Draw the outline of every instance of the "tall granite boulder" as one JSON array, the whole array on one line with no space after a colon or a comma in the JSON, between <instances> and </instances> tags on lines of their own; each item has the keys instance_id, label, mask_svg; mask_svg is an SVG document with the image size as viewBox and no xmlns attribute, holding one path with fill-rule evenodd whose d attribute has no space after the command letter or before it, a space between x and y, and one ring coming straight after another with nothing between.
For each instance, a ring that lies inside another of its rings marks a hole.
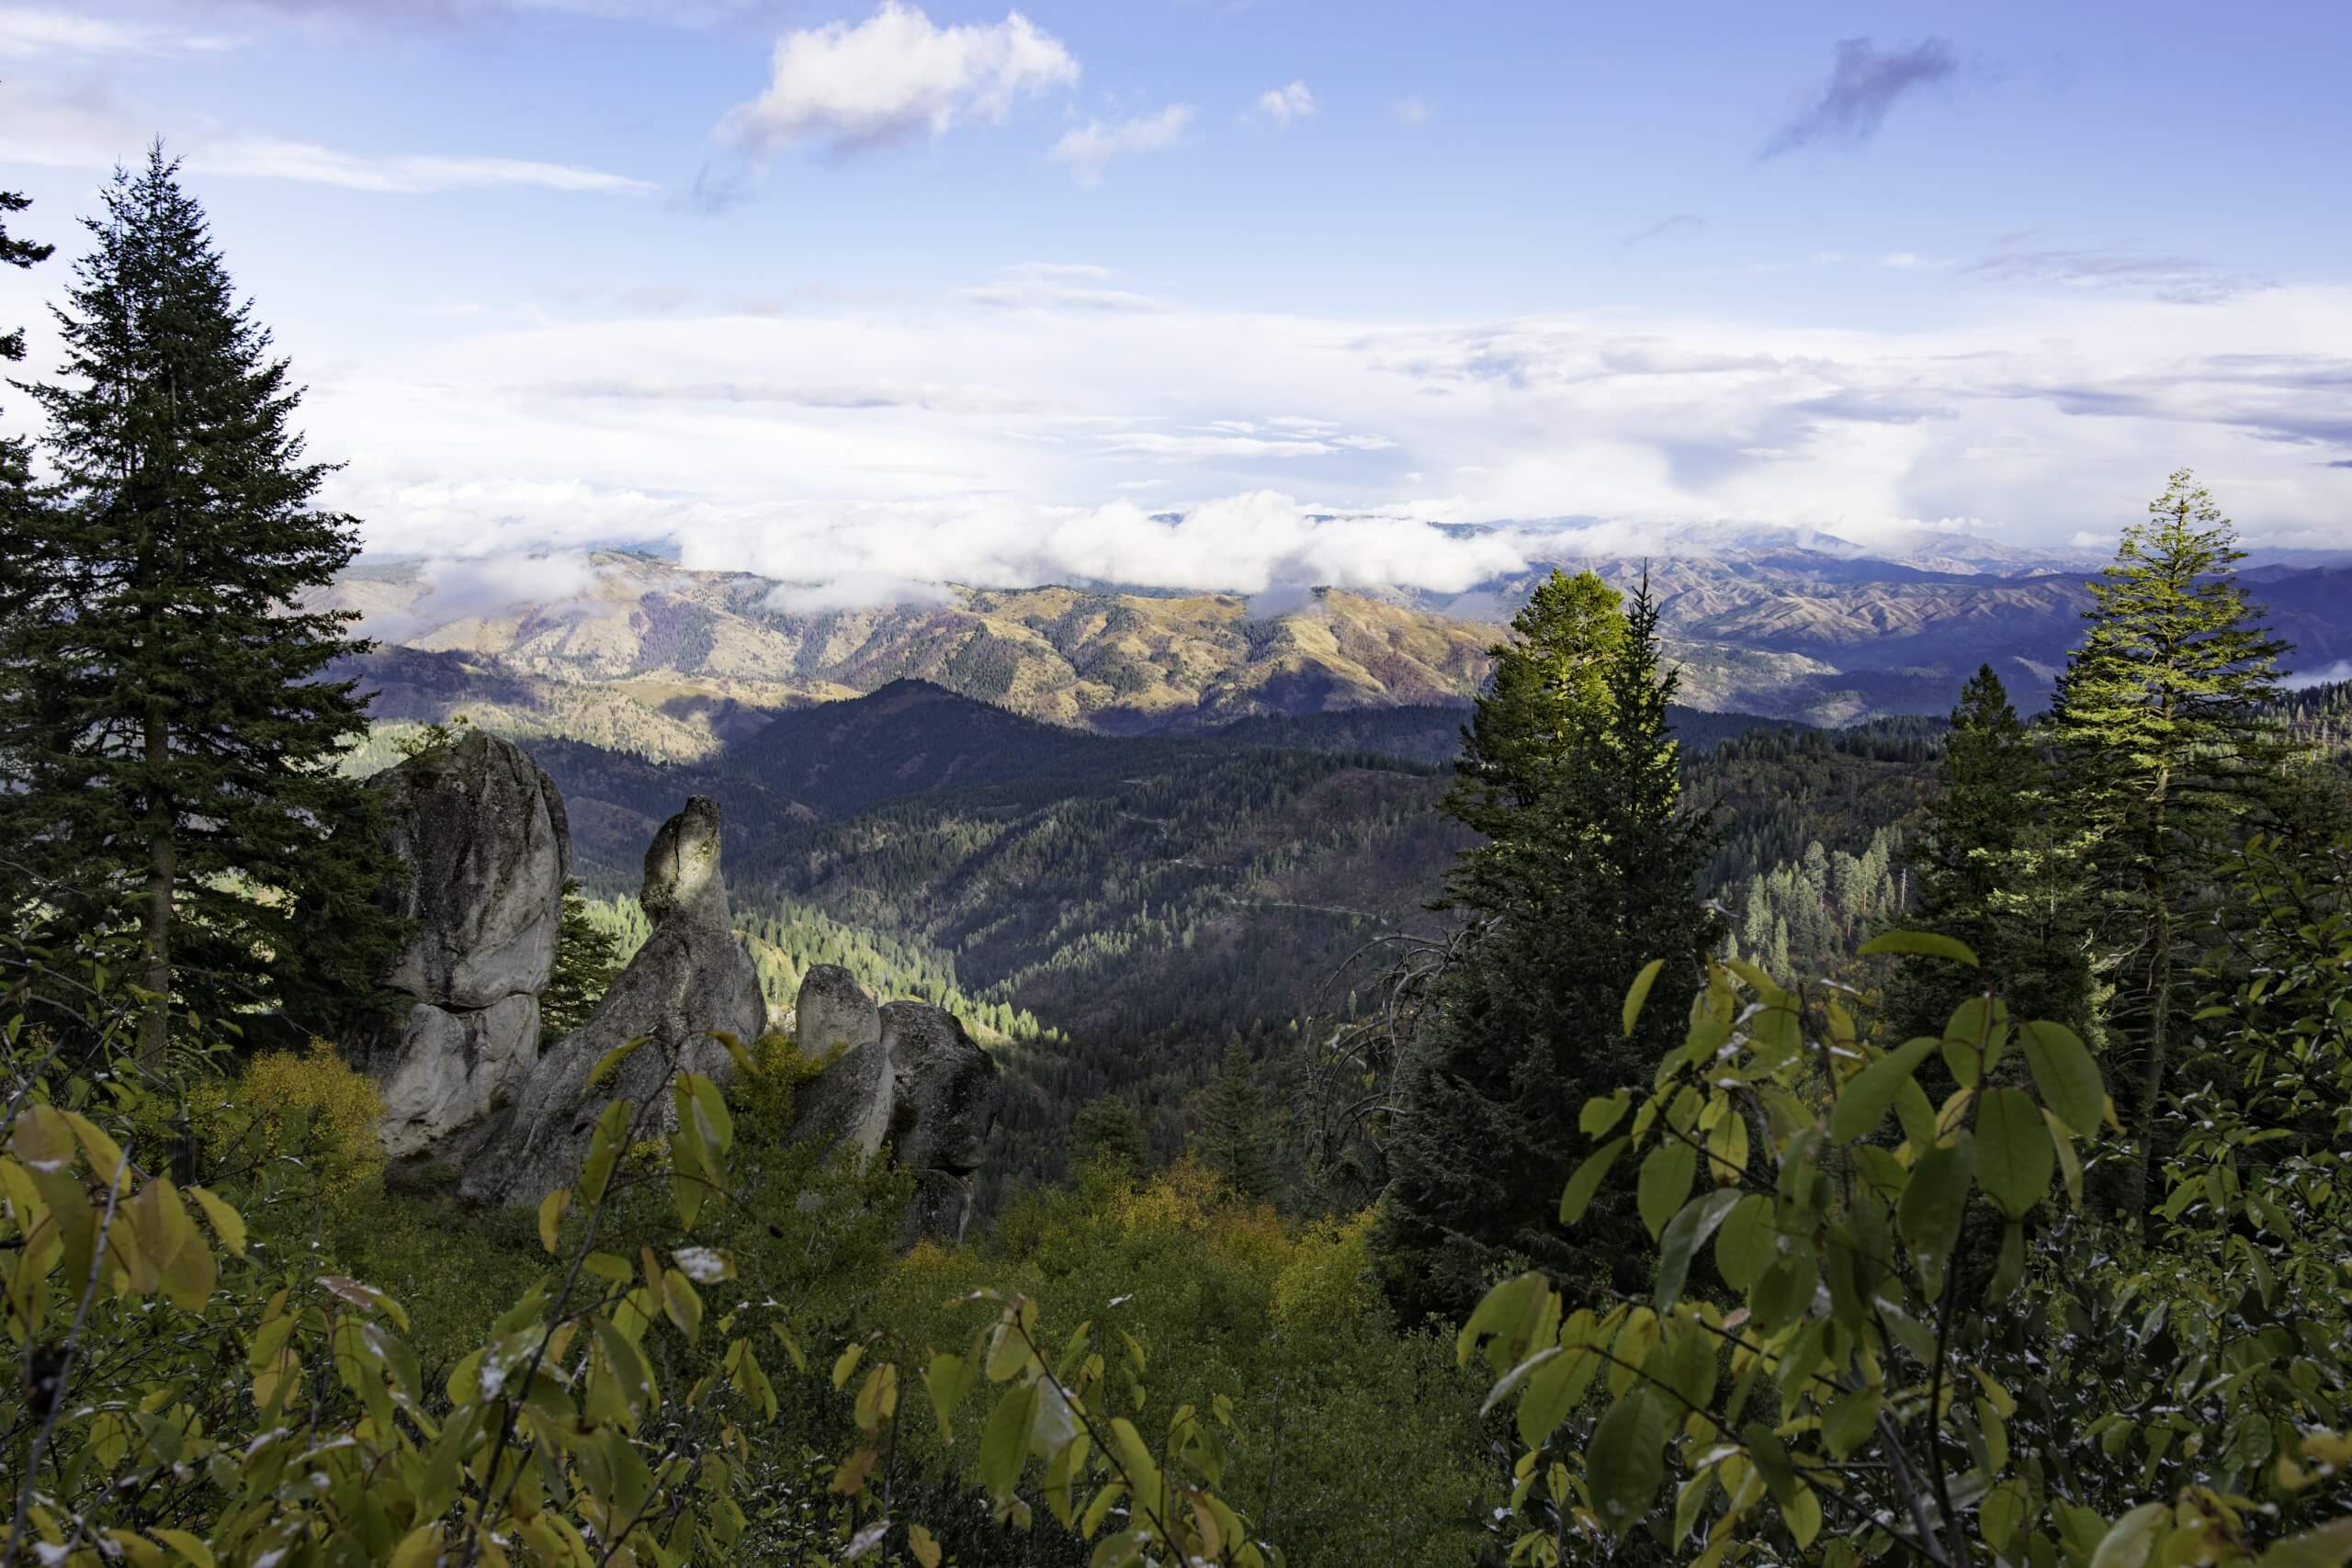
<instances>
[{"instance_id":1,"label":"tall granite boulder","mask_svg":"<svg viewBox=\"0 0 2352 1568\"><path fill-rule=\"evenodd\" d=\"M749 1043L764 1025L765 1010L754 966L730 928L728 901L720 874L720 816L716 804L697 795L659 829L646 857L640 902L653 924L652 933L581 1028L546 1051L521 1087L510 1111L484 1122L468 1134L459 1192L477 1201L528 1204L575 1179L595 1120L607 1101L623 1097L640 1106L659 1092L673 1066L722 1079L731 1075L732 1058L711 1033L721 1031ZM649 1037L606 1082L589 1083L595 1065L608 1051L639 1036ZM665 1128L670 1113L665 1100L657 1112Z\"/></svg>"},{"instance_id":2,"label":"tall granite boulder","mask_svg":"<svg viewBox=\"0 0 2352 1568\"><path fill-rule=\"evenodd\" d=\"M803 1089L792 1137L854 1151L861 1164L888 1145L894 1164L915 1174L916 1189L905 1216L905 1239L960 1240L970 1219L977 1173L996 1119L1002 1082L994 1059L970 1040L960 1022L947 1011L925 1003L899 1000L878 1009L876 1037L848 1051ZM819 971L804 981L803 1003Z\"/></svg>"},{"instance_id":3,"label":"tall granite boulder","mask_svg":"<svg viewBox=\"0 0 2352 1568\"><path fill-rule=\"evenodd\" d=\"M822 964L807 971L796 998L795 1036L800 1054L820 1059L837 1048L853 1049L880 1038L880 1014L877 1006L845 967Z\"/></svg>"},{"instance_id":4,"label":"tall granite boulder","mask_svg":"<svg viewBox=\"0 0 2352 1568\"><path fill-rule=\"evenodd\" d=\"M570 859L569 828L561 797L552 780L526 753L504 740L476 731L449 747L411 758L370 781L384 804L386 839L401 868L383 896L396 914L414 922L414 935L385 978L409 1005L349 1044L380 1085L387 1111L379 1131L385 1153L396 1158L425 1154L510 1098L538 1058L539 999L553 964Z\"/></svg>"}]
</instances>

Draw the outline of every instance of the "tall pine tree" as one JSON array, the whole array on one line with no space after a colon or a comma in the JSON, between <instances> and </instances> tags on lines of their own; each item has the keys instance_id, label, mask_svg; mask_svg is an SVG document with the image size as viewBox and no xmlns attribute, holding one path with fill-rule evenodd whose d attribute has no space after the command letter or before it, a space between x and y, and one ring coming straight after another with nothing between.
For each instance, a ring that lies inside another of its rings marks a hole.
<instances>
[{"instance_id":1,"label":"tall pine tree","mask_svg":"<svg viewBox=\"0 0 2352 1568\"><path fill-rule=\"evenodd\" d=\"M2060 1021L2086 1035L2093 1033L2087 873L2083 838L2053 808L2052 769L1993 669L1986 664L1968 682L1953 712L1924 828L1910 856L1915 883L1913 908L1903 924L1956 937L1975 951L1984 967L1973 973L1932 959L1904 961L1889 987L1888 1006L1906 1037L1941 1033L1954 1008L1990 982L2018 1017Z\"/></svg>"},{"instance_id":2,"label":"tall pine tree","mask_svg":"<svg viewBox=\"0 0 2352 1568\"><path fill-rule=\"evenodd\" d=\"M1572 750L1575 733L1586 716L1605 702L1604 663L1624 636L1620 594L1589 570L1572 578L1555 568L1534 590L1511 624L1510 640L1488 649L1495 664L1488 689L1473 711L1444 810L1490 839L1502 836L1518 813L1530 807L1546 792L1552 775Z\"/></svg>"},{"instance_id":3,"label":"tall pine tree","mask_svg":"<svg viewBox=\"0 0 2352 1568\"><path fill-rule=\"evenodd\" d=\"M59 380L28 388L44 412L57 485L47 506L9 515L0 553L17 564L20 587L0 623L0 742L16 786L0 797L0 840L17 848L13 903L74 930L135 922L150 1003L141 1048L151 1061L165 1047L171 1008L270 1013L305 1032L330 1029L338 1005L367 995L395 928L373 902L382 862L367 791L334 770L336 753L367 728L353 682L327 678L330 661L364 646L345 636L350 616L302 607L356 553L356 522L311 504L331 467L309 461L292 422L300 392L232 285L201 211L158 146L138 175L118 170L57 320L67 356Z\"/></svg>"},{"instance_id":4,"label":"tall pine tree","mask_svg":"<svg viewBox=\"0 0 2352 1568\"><path fill-rule=\"evenodd\" d=\"M1513 707L1482 700L1495 753L1520 758L1534 784L1525 804L1510 809L1489 795L1471 800L1487 840L1465 852L1449 881L1449 900L1479 923L1464 954L1439 982L1402 1086L1404 1100L1377 1235L1385 1284L1406 1317L1463 1311L1498 1273L1532 1263L1634 1277L1647 1243L1623 1201L1605 1201L1572 1236L1555 1224L1565 1178L1590 1149L1577 1122L1584 1100L1644 1073L1680 1036L1707 953L1722 940L1721 921L1701 903L1696 884L1713 839L1707 821L1681 808L1679 758L1667 716L1678 675L1661 666L1657 606L1645 582L1623 615L1589 628L1586 648L1546 646L1525 634L1501 652L1503 665L1589 660L1595 678L1559 706L1536 710L1542 728L1515 729ZM1634 1037L1622 1031L1622 1004L1629 984L1650 959L1667 961ZM1494 690L1510 692L1498 668Z\"/></svg>"},{"instance_id":5,"label":"tall pine tree","mask_svg":"<svg viewBox=\"0 0 2352 1568\"><path fill-rule=\"evenodd\" d=\"M2279 737L2265 713L2278 694L2277 660L2288 648L2267 633L2233 570L2242 554L2232 525L2188 470L2177 471L2146 521L2125 529L2116 560L2090 588L2089 631L2059 682L2049 725L2071 826L2091 840L2100 891L2103 959L2112 975L2111 1039L2129 1053L2130 1073L2116 1075L2119 1103L2137 1147L2119 1197L2122 1213L2142 1215L2173 1039L2189 997L2188 972L2199 953L2198 905L2211 896L2214 863L2245 818L2260 809L2279 775Z\"/></svg>"},{"instance_id":6,"label":"tall pine tree","mask_svg":"<svg viewBox=\"0 0 2352 1568\"><path fill-rule=\"evenodd\" d=\"M1229 1043L1218 1072L1201 1094L1193 1151L1243 1198L1257 1201L1273 1197L1278 1180L1278 1119L1258 1085L1252 1057L1244 1043Z\"/></svg>"},{"instance_id":7,"label":"tall pine tree","mask_svg":"<svg viewBox=\"0 0 2352 1568\"><path fill-rule=\"evenodd\" d=\"M39 523L39 503L31 470L29 444L19 435L0 434L0 525L11 536L31 531ZM0 263L21 270L29 268L53 254L52 245L23 240L7 232L7 217L26 210L31 200L18 192L0 191ZM18 558L14 551L0 550L0 618L30 591L29 562ZM18 363L25 357L25 333L19 326L0 332L0 359ZM17 786L14 770L5 750L0 750L0 793ZM5 875L8 850L0 847L0 875ZM0 703L6 700L5 688L0 688Z\"/></svg>"}]
</instances>

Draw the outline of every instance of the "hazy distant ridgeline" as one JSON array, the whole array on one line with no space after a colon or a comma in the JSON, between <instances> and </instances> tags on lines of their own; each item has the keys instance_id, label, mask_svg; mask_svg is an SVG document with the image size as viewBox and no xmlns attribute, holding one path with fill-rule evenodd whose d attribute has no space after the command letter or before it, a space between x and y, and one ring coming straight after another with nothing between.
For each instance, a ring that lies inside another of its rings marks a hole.
<instances>
[{"instance_id":1,"label":"hazy distant ridgeline","mask_svg":"<svg viewBox=\"0 0 2352 1568\"><path fill-rule=\"evenodd\" d=\"M1477 694L1490 645L1548 564L1452 597L1398 591L1318 591L1283 610L1240 595L1049 587L1018 591L951 590L948 604L801 613L769 607L784 585L752 574L693 571L639 553L605 552L535 591L487 590L403 564L348 571L328 598L362 615L382 647L358 663L383 718L437 718L461 709L515 735L562 737L659 758L697 758L754 732L775 710L871 693L899 679L920 679L1030 717L1117 735L1193 730L1261 717L1465 703ZM2038 706L2082 626L2084 568L1995 576L1810 549L1731 550L1713 557L1667 557L1647 564L1690 706L1841 724L1885 714L1942 713L1979 663L1992 662L2028 708ZM2268 566L2246 575L2304 670L2352 658L2352 570ZM1621 585L1640 574L1642 561L1583 561Z\"/></svg>"}]
</instances>

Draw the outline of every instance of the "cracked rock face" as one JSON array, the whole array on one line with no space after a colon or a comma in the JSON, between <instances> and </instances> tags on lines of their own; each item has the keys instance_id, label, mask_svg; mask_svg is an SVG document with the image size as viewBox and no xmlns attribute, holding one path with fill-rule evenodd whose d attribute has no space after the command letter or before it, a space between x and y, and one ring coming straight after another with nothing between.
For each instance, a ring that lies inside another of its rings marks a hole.
<instances>
[{"instance_id":1,"label":"cracked rock face","mask_svg":"<svg viewBox=\"0 0 2352 1568\"><path fill-rule=\"evenodd\" d=\"M580 1029L546 1051L521 1086L510 1112L492 1118L469 1134L459 1191L479 1201L528 1205L575 1179L595 1120L609 1100L625 1098L644 1111L638 1136L652 1136L666 1129L670 1113L663 1084L671 1070L699 1072L723 1081L732 1074L732 1058L711 1033L723 1031L747 1044L760 1033L766 1014L754 966L730 929L728 901L719 873L720 819L716 804L695 796L658 831L646 857L641 903L655 924L651 935ZM647 1038L605 1082L590 1083L596 1064L607 1052L640 1035Z\"/></svg>"},{"instance_id":2,"label":"cracked rock face","mask_svg":"<svg viewBox=\"0 0 2352 1568\"><path fill-rule=\"evenodd\" d=\"M386 979L413 1004L358 1048L364 1065L379 1081L387 1110L379 1134L387 1154L396 1158L429 1153L509 1099L537 1061L540 996L552 968L571 850L561 795L530 756L508 742L477 731L442 750L409 759L371 781L385 806L385 837L404 870L384 894L394 912L417 925Z\"/></svg>"},{"instance_id":3,"label":"cracked rock face","mask_svg":"<svg viewBox=\"0 0 2352 1568\"><path fill-rule=\"evenodd\" d=\"M895 1164L914 1173L917 1187L905 1216L904 1240L960 1240L969 1222L977 1176L998 1111L1001 1079L994 1060L969 1038L960 1022L942 1008L901 1000L879 1008L876 1038L852 1048L803 1089L793 1138L852 1149L861 1164L888 1145Z\"/></svg>"}]
</instances>

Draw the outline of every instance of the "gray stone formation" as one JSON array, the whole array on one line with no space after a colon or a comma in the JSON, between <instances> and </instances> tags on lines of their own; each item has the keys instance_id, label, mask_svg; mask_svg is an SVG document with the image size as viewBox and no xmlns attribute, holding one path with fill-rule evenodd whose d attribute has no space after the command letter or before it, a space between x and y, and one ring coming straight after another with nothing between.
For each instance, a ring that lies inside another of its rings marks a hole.
<instances>
[{"instance_id":1,"label":"gray stone formation","mask_svg":"<svg viewBox=\"0 0 2352 1568\"><path fill-rule=\"evenodd\" d=\"M728 901L720 874L720 818L714 802L695 796L658 831L646 857L640 902L654 925L652 933L582 1027L545 1052L522 1085L510 1111L483 1122L467 1137L459 1192L478 1201L528 1204L575 1179L597 1115L615 1098L643 1106L655 1094L664 1094L650 1125L666 1129L670 1114L663 1085L673 1067L726 1079L733 1061L711 1032L729 1032L748 1046L763 1027L765 1010L753 964L730 929ZM597 1062L613 1048L641 1036L649 1037L606 1082L589 1082Z\"/></svg>"},{"instance_id":2,"label":"gray stone formation","mask_svg":"<svg viewBox=\"0 0 2352 1568\"><path fill-rule=\"evenodd\" d=\"M899 1000L876 1009L875 1037L850 1049L803 1089L792 1136L797 1140L852 1150L862 1164L887 1145L897 1166L913 1172L917 1185L906 1215L904 1239L960 1240L969 1221L977 1173L997 1116L1001 1082L998 1066L949 1012L929 1004ZM816 983L820 969L806 979L799 1004L807 1017L809 984Z\"/></svg>"},{"instance_id":3,"label":"gray stone formation","mask_svg":"<svg viewBox=\"0 0 2352 1568\"><path fill-rule=\"evenodd\" d=\"M416 926L386 982L410 1003L368 1037L352 1042L364 1065L379 1082L387 1110L379 1133L387 1155L399 1158L428 1153L510 1099L538 1058L539 999L552 967L571 856L564 804L550 777L526 754L507 741L476 731L447 748L411 758L370 781L384 804L386 839L403 868L384 894L392 909Z\"/></svg>"},{"instance_id":4,"label":"gray stone formation","mask_svg":"<svg viewBox=\"0 0 2352 1568\"><path fill-rule=\"evenodd\" d=\"M798 990L795 1010L795 1039L801 1055L820 1059L837 1049L851 1049L877 1041L881 1031L878 1007L847 970L840 965L820 964L808 971Z\"/></svg>"}]
</instances>

